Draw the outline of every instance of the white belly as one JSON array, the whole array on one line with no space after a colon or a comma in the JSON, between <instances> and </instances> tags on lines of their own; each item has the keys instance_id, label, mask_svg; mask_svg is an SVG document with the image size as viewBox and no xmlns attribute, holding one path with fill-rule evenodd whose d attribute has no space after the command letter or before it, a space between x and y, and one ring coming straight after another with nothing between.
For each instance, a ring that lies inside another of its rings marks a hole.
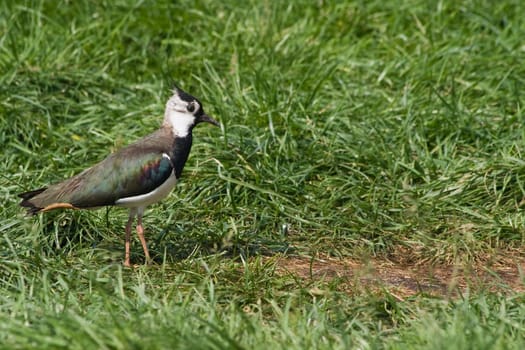
<instances>
[{"instance_id":1,"label":"white belly","mask_svg":"<svg viewBox=\"0 0 525 350\"><path fill-rule=\"evenodd\" d=\"M157 202L161 200L167 196L175 186L177 181L177 180L173 171L169 178L160 186L154 190L148 193L140 195L118 199L115 203L115 205L128 208L134 208L141 207L143 208L149 205Z\"/></svg>"}]
</instances>

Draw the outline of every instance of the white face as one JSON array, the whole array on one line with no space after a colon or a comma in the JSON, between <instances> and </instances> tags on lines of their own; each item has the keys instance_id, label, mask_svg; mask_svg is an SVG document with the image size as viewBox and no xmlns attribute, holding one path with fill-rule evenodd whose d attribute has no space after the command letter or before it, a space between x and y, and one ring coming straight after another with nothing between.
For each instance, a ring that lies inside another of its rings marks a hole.
<instances>
[{"instance_id":1,"label":"white face","mask_svg":"<svg viewBox=\"0 0 525 350\"><path fill-rule=\"evenodd\" d=\"M197 119L195 115L201 107L197 101L188 102L181 99L176 91L175 93L167 102L166 106L164 123L168 123L172 128L175 136L184 137L188 135L195 124Z\"/></svg>"}]
</instances>

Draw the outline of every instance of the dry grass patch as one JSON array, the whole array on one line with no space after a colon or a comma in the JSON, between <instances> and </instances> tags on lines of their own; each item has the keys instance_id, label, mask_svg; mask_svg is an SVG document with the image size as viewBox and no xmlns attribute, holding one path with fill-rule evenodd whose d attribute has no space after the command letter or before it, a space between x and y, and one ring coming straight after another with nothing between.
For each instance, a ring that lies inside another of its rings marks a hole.
<instances>
[{"instance_id":1,"label":"dry grass patch","mask_svg":"<svg viewBox=\"0 0 525 350\"><path fill-rule=\"evenodd\" d=\"M523 273L525 266L525 257L517 250L502 252L476 262L433 265L414 262L407 258L406 252L400 249L397 254L384 258L377 257L364 259L346 258L337 258L320 255L314 258L304 257L282 257L277 260L277 270L279 274L290 274L305 280L309 280L313 282L324 281L330 282L338 279L341 283L341 288L350 293L373 289L385 289L395 296L401 299L422 293L443 297L456 297L472 291L486 291L509 294L525 291L525 279Z\"/></svg>"}]
</instances>

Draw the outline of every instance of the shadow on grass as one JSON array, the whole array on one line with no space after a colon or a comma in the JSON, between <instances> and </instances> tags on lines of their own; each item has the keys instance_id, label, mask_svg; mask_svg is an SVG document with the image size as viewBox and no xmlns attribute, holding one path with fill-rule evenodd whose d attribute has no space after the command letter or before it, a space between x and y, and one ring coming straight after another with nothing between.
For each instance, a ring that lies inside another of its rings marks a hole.
<instances>
[{"instance_id":1,"label":"shadow on grass","mask_svg":"<svg viewBox=\"0 0 525 350\"><path fill-rule=\"evenodd\" d=\"M149 250L154 263L175 263L195 256L220 255L232 260L245 259L255 256L272 256L276 254L290 254L296 251L291 242L282 235L271 236L258 234L251 232L242 232L232 237L226 237L222 234L210 229L197 233L195 228L185 232L179 227L162 230L156 234L151 226L146 228L145 234ZM88 247L100 250L103 256L111 262L124 258L124 228L109 222L93 221L96 217L87 212L52 213L43 217L42 229L38 234L42 245L49 255ZM131 258L134 263L140 264L144 262L144 254L135 232L132 232Z\"/></svg>"},{"instance_id":2,"label":"shadow on grass","mask_svg":"<svg viewBox=\"0 0 525 350\"><path fill-rule=\"evenodd\" d=\"M272 256L278 254L286 254L293 253L295 250L291 243L282 239L260 238L248 239L238 238L234 240L226 241L222 240L221 237L211 237L185 237L179 238L175 241L154 240L151 245L150 253L152 253L153 260L157 263L170 262L175 262L189 258L196 255L207 255L218 254L233 260L242 259L247 259L254 256Z\"/></svg>"}]
</instances>

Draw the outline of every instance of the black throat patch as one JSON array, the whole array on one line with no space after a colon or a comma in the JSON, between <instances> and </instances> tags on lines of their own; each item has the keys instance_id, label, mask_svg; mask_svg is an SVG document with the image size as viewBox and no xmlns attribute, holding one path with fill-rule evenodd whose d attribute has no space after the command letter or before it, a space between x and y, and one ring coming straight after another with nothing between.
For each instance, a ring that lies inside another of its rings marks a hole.
<instances>
[{"instance_id":1,"label":"black throat patch","mask_svg":"<svg viewBox=\"0 0 525 350\"><path fill-rule=\"evenodd\" d=\"M180 178L182 171L187 160L191 149L192 143L192 136L191 131L187 136L183 137L176 137L173 144L172 154L170 156L172 160L173 166L175 171L176 179Z\"/></svg>"}]
</instances>

